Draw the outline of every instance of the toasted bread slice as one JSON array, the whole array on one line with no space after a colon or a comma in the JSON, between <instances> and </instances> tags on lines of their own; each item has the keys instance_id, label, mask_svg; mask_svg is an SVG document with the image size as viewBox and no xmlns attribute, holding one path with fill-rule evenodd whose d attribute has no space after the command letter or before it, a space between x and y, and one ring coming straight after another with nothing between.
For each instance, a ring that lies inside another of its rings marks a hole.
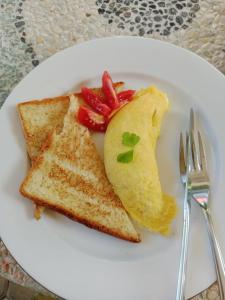
<instances>
[{"instance_id":1,"label":"toasted bread slice","mask_svg":"<svg viewBox=\"0 0 225 300\"><path fill-rule=\"evenodd\" d=\"M27 150L32 163L40 153L41 148L44 142L50 133L55 129L60 130L62 127L64 118L69 106L69 96L69 95L52 98L48 98L41 100L36 100L20 103L18 105L18 109L24 133L24 135L26 142ZM43 208L36 206L34 213L35 219L40 219L41 215L43 211ZM124 84L123 82L117 82L113 85L118 92L123 88ZM98 94L102 94L101 88L93 88L93 91ZM79 96L79 92L75 95Z\"/></svg>"},{"instance_id":2,"label":"toasted bread slice","mask_svg":"<svg viewBox=\"0 0 225 300\"><path fill-rule=\"evenodd\" d=\"M128 241L139 242L140 238L129 218L121 202L114 192L106 176L103 164L98 154L89 132L88 129L78 123L75 117L79 106L78 102L78 98L72 94L69 108L64 120L64 124L61 133L53 132L49 137L41 154L35 161L20 189L22 195L32 200L38 204L52 209L84 224L93 228Z\"/></svg>"},{"instance_id":3,"label":"toasted bread slice","mask_svg":"<svg viewBox=\"0 0 225 300\"><path fill-rule=\"evenodd\" d=\"M64 118L69 106L69 96L69 95L52 98L48 98L41 100L36 100L20 103L18 105L18 109L22 125L27 146L27 150L32 162L33 162L40 153L41 148L48 135L56 128L59 132L62 127ZM117 82L113 85L118 92L123 88L124 84L123 82ZM101 94L101 88L95 88L93 89L97 94ZM78 96L81 94L77 93L74 95Z\"/></svg>"}]
</instances>

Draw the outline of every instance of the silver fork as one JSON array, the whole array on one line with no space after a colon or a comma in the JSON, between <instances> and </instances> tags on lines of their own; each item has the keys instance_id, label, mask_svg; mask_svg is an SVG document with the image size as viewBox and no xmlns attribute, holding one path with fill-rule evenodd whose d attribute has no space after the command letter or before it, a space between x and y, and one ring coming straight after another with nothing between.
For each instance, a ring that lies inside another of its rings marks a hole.
<instances>
[{"instance_id":1,"label":"silver fork","mask_svg":"<svg viewBox=\"0 0 225 300\"><path fill-rule=\"evenodd\" d=\"M225 300L225 266L223 258L219 244L216 237L209 206L210 184L207 169L207 164L205 151L201 134L196 128L195 123L195 118L193 110L191 110L190 117L191 121L191 125L189 131L188 151L186 153L186 157L184 154L184 145L182 137L180 143L180 169L183 185L185 182L191 192L191 198L195 200L200 206L203 212L205 219L212 253L214 261L215 267L219 288L220 295L220 299ZM191 158L191 165L188 171L187 160Z\"/></svg>"},{"instance_id":2,"label":"silver fork","mask_svg":"<svg viewBox=\"0 0 225 300\"><path fill-rule=\"evenodd\" d=\"M185 280L187 264L188 245L189 233L190 216L191 206L191 195L189 187L187 177L188 179L188 173L191 168L191 154L190 156L191 148L191 143L190 138L188 133L186 133L186 151L184 151L184 146L182 134L180 136L179 162L180 170L181 181L185 187L185 194L183 212L183 223L182 240L180 260L178 279L177 286L176 300L185 300ZM193 115L191 111L190 115L189 128L190 133L194 125Z\"/></svg>"}]
</instances>

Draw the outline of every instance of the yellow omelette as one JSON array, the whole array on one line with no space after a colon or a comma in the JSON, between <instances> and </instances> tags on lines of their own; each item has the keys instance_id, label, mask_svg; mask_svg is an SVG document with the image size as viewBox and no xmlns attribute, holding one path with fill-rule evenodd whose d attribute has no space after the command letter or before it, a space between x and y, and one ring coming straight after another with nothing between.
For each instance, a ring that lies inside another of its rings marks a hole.
<instances>
[{"instance_id":1,"label":"yellow omelette","mask_svg":"<svg viewBox=\"0 0 225 300\"><path fill-rule=\"evenodd\" d=\"M104 148L104 159L106 172L109 180L113 186L115 192L121 200L125 208L132 218L145 227L154 232L158 232L165 235L169 234L171 223L176 214L176 204L174 198L162 193L155 153L156 142L159 137L162 119L169 106L169 102L167 96L153 85L136 93L133 100L119 111L113 118L109 124L105 135ZM125 132L138 136L139 140L135 146L130 147L122 143L122 138ZM131 149L133 157L131 161L125 163L118 161L118 155Z\"/></svg>"}]
</instances>

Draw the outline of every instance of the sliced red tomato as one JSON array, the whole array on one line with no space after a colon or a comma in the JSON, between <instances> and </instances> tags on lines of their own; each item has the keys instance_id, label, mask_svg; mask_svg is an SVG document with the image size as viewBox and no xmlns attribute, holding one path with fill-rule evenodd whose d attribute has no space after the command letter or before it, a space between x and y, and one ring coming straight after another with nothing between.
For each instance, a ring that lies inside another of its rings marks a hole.
<instances>
[{"instance_id":1,"label":"sliced red tomato","mask_svg":"<svg viewBox=\"0 0 225 300\"><path fill-rule=\"evenodd\" d=\"M117 94L117 95L119 102L123 102L125 101L129 102L132 98L136 91L134 90L126 90L124 91L123 91Z\"/></svg>"},{"instance_id":2,"label":"sliced red tomato","mask_svg":"<svg viewBox=\"0 0 225 300\"><path fill-rule=\"evenodd\" d=\"M106 70L103 74L102 79L102 90L105 96L107 104L108 104L111 109L117 109L119 106L119 101L117 95L117 94L113 85L113 82L108 72Z\"/></svg>"},{"instance_id":3,"label":"sliced red tomato","mask_svg":"<svg viewBox=\"0 0 225 300\"><path fill-rule=\"evenodd\" d=\"M80 106L77 117L79 122L91 130L103 132L106 131L107 126L112 117L125 105L131 100L136 90L129 90L123 91L117 94L112 79L107 71L104 71L102 78L102 90L103 95L100 93L98 94L91 89L84 87L81 89L81 93L79 94L83 99L94 111L93 111L85 106Z\"/></svg>"},{"instance_id":4,"label":"sliced red tomato","mask_svg":"<svg viewBox=\"0 0 225 300\"><path fill-rule=\"evenodd\" d=\"M101 102L103 101L102 97L96 94L90 89L86 87L83 87L81 90L81 95L85 102L97 112L104 116L106 116L110 114L111 110L109 106Z\"/></svg>"},{"instance_id":5,"label":"sliced red tomato","mask_svg":"<svg viewBox=\"0 0 225 300\"><path fill-rule=\"evenodd\" d=\"M88 108L84 106L80 106L79 108L77 117L79 122L83 125L90 129L90 130L102 132L105 132L107 127L107 123L104 118L104 117L94 112Z\"/></svg>"}]
</instances>

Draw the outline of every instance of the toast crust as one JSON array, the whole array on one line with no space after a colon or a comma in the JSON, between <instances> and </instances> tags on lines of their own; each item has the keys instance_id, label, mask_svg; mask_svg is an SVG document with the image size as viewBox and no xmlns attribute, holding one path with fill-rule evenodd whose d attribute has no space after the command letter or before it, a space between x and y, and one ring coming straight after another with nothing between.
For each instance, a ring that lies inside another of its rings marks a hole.
<instances>
[{"instance_id":1,"label":"toast crust","mask_svg":"<svg viewBox=\"0 0 225 300\"><path fill-rule=\"evenodd\" d=\"M58 102L64 102L67 104L69 104L69 98L70 94L66 95L65 95L52 98L44 98L40 100L31 100L22 102L17 104L18 109L19 108L25 105L31 104L38 105L43 105L54 104ZM119 90L124 84L124 82L116 82L113 84L114 88ZM101 88L92 88L92 89L97 95L101 95L103 94ZM75 92L77 93L71 93L76 97L81 97L81 93L79 92Z\"/></svg>"},{"instance_id":2,"label":"toast crust","mask_svg":"<svg viewBox=\"0 0 225 300\"><path fill-rule=\"evenodd\" d=\"M33 100L22 102L17 104L17 108L18 106L19 108L23 106L30 105L43 105L54 104L58 102L64 102L69 104L69 95L64 95L66 96L60 96L52 98L46 98L39 100ZM73 95L77 95L76 93Z\"/></svg>"},{"instance_id":3,"label":"toast crust","mask_svg":"<svg viewBox=\"0 0 225 300\"><path fill-rule=\"evenodd\" d=\"M90 228L94 229L124 240L132 242L137 243L141 242L140 236L136 236L138 237L136 238L132 236L125 235L117 230L110 229L110 230L105 226L97 223L90 220L88 220L77 214L71 213L68 211L59 206L55 205L47 204L41 199L28 194L29 193L25 192L22 185L20 188L20 192L25 198L29 197L28 201L30 199L34 202L39 206L51 209L69 218L74 221L76 221L83 224Z\"/></svg>"}]
</instances>

